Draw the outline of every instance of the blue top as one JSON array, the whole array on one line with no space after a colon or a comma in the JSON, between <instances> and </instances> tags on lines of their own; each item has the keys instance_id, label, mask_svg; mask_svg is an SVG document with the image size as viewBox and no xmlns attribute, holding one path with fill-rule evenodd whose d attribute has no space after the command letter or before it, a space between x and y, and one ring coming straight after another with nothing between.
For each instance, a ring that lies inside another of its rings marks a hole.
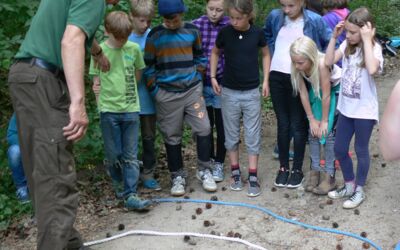
<instances>
[{"instance_id":1,"label":"blue top","mask_svg":"<svg viewBox=\"0 0 400 250\"><path fill-rule=\"evenodd\" d=\"M140 115L151 115L156 113L154 104L153 100L148 91L146 86L146 82L144 78L144 73L141 80L138 85L138 90L141 109L140 110ZM151 29L147 29L145 33L143 35L139 35L135 33L133 33L129 36L128 40L136 43L138 43L143 53L145 47L146 39Z\"/></svg>"},{"instance_id":2,"label":"blue top","mask_svg":"<svg viewBox=\"0 0 400 250\"><path fill-rule=\"evenodd\" d=\"M158 88L171 92L184 92L202 82L202 75L198 72L206 69L207 60L203 53L200 32L198 28L194 24L188 23L184 23L180 28L172 30L166 28L162 25L153 28L149 34L146 40L145 52L144 56L147 67L145 71L145 75L147 83L146 85L153 97L157 92Z\"/></svg>"},{"instance_id":3,"label":"blue top","mask_svg":"<svg viewBox=\"0 0 400 250\"><path fill-rule=\"evenodd\" d=\"M325 52L326 49L332 34L332 31L323 20L321 16L307 9L303 9L304 26L303 31L304 35L310 37L316 44L320 52ZM264 30L271 56L271 58L273 54L275 49L275 45L276 39L281 28L283 27L285 15L281 9L273 9L270 13L266 19Z\"/></svg>"},{"instance_id":4,"label":"blue top","mask_svg":"<svg viewBox=\"0 0 400 250\"><path fill-rule=\"evenodd\" d=\"M14 112L12 116L10 119L8 128L7 133L7 139L9 146L14 145L19 145L18 138L18 134L17 127L16 116Z\"/></svg>"}]
</instances>

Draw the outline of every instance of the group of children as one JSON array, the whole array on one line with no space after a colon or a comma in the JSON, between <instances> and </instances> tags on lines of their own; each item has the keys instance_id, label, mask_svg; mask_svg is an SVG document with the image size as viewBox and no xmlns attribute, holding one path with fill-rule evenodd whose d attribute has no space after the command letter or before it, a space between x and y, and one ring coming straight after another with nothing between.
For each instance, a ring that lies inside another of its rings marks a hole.
<instances>
[{"instance_id":1,"label":"group of children","mask_svg":"<svg viewBox=\"0 0 400 250\"><path fill-rule=\"evenodd\" d=\"M217 182L224 181L224 154L228 154L231 171L231 190L243 190L242 174L239 163L240 123L243 122L245 143L248 157L248 196L257 196L262 192L257 173L261 142L261 97L271 97L277 119L279 158L280 166L274 184L279 187L297 188L302 185L304 177L302 168L307 137L310 145L311 171L306 190L318 194L326 194L333 199L346 197L343 208L355 208L366 198L363 189L369 169L369 139L374 125L378 119L378 104L375 84L372 76L382 70L383 60L380 45L374 42L375 27L367 8L358 8L348 15L345 0L322 0L329 7L325 18L304 7L304 0L279 0L281 8L272 10L266 19L264 30L254 25L255 13L253 0L206 0L206 14L190 23L182 21L186 8L182 0L158 0L158 12L162 17L162 24L150 29L151 20L154 15L154 3L147 0L132 0L131 16L121 11L110 12L105 19L105 31L108 38L100 45L111 66L108 72L97 70L92 59L89 73L93 76L93 89L97 97L106 159L105 163L110 174L117 197L123 199L128 209L146 209L152 202L140 198L137 193L139 178L146 188L157 190L162 189L154 176L156 161L154 146L157 123L164 140L171 179L171 195L178 196L185 194L187 174L184 170L181 147L184 121L190 125L197 147L197 177L206 191L217 191ZM348 153L350 141L354 134L358 164L356 177ZM339 159L346 186L336 189L334 160ZM294 152L293 167L289 167L289 149L291 133L294 139ZM139 129L142 137L143 167L138 159ZM260 94L260 79L258 55L262 52L262 86ZM320 145L324 145L325 167L320 166ZM324 19L333 19L332 14L339 18L329 28ZM215 151L213 135L214 126L217 135ZM335 64L342 59L342 68Z\"/></svg>"}]
</instances>

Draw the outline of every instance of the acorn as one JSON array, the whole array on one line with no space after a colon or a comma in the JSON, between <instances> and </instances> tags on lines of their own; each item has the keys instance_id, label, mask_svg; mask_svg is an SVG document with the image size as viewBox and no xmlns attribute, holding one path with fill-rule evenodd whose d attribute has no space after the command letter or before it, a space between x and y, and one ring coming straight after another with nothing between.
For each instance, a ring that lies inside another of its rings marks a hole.
<instances>
[{"instance_id":1,"label":"acorn","mask_svg":"<svg viewBox=\"0 0 400 250\"><path fill-rule=\"evenodd\" d=\"M205 205L206 209L211 209L212 208L212 204L210 203L206 203L206 207Z\"/></svg>"},{"instance_id":2,"label":"acorn","mask_svg":"<svg viewBox=\"0 0 400 250\"><path fill-rule=\"evenodd\" d=\"M197 216L198 215L202 214L203 210L201 208L197 208L196 211Z\"/></svg>"},{"instance_id":3,"label":"acorn","mask_svg":"<svg viewBox=\"0 0 400 250\"><path fill-rule=\"evenodd\" d=\"M336 222L333 222L332 225L333 228L338 228L339 226L340 225Z\"/></svg>"}]
</instances>

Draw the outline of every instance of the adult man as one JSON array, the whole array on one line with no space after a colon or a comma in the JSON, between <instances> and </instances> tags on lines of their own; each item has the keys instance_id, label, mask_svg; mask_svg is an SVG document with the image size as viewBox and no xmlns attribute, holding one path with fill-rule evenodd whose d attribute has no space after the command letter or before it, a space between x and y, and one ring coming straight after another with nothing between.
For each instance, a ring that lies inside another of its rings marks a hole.
<instances>
[{"instance_id":1,"label":"adult man","mask_svg":"<svg viewBox=\"0 0 400 250\"><path fill-rule=\"evenodd\" d=\"M105 7L105 0L42 0L23 43L15 57L16 61L11 67L8 80L14 108L16 112L20 144L24 169L27 177L29 189L37 220L38 233L37 240L37 248L46 250L77 249L82 248L82 241L78 232L73 227L76 216L78 201L78 191L76 185L76 174L72 151L72 143L83 137L87 129L88 121L85 107L84 86L84 67L85 47L89 49L92 44L94 34L103 18ZM96 43L91 54L100 58L101 50ZM106 0L107 3L114 3L119 1L111 0Z\"/></svg>"}]
</instances>

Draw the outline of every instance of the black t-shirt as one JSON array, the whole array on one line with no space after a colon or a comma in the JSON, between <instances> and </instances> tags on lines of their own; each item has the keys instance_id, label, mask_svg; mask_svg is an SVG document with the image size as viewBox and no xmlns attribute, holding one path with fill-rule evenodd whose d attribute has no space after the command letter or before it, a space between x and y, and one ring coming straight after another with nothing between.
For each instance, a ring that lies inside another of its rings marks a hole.
<instances>
[{"instance_id":1,"label":"black t-shirt","mask_svg":"<svg viewBox=\"0 0 400 250\"><path fill-rule=\"evenodd\" d=\"M225 61L222 85L225 87L236 90L250 90L258 87L260 83L259 76L259 69L258 56L259 48L267 46L265 35L261 29L253 25L246 31L236 31L230 24L219 31L216 41L217 48L224 50Z\"/></svg>"}]
</instances>

